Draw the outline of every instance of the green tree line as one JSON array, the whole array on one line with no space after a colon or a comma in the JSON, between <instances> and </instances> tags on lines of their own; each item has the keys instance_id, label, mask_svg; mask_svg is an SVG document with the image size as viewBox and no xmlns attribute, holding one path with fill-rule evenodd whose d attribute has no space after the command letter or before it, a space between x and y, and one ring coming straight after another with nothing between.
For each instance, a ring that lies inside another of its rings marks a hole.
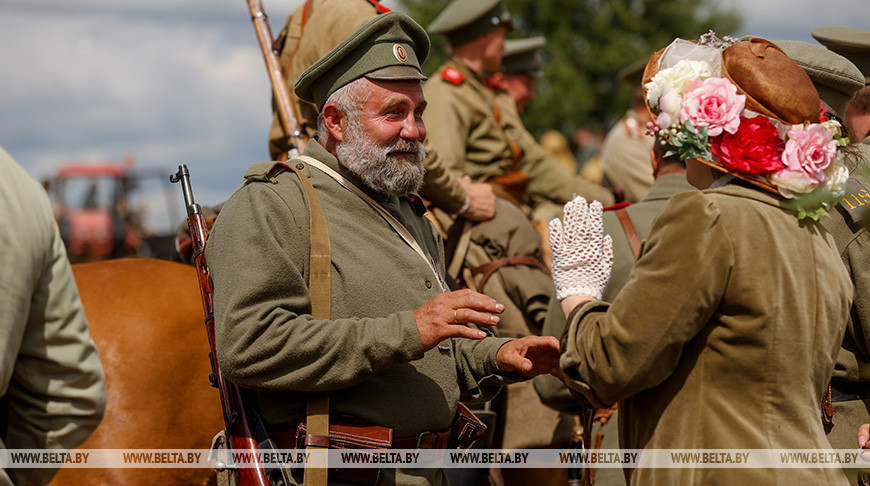
<instances>
[{"instance_id":1,"label":"green tree line","mask_svg":"<svg viewBox=\"0 0 870 486\"><path fill-rule=\"evenodd\" d=\"M601 131L620 119L630 104L630 87L618 80L617 73L627 66L649 58L652 53L664 47L676 37L695 39L712 29L720 38L738 31L742 21L738 11L721 8L719 0L504 0L515 21L516 30L508 34L508 39L542 35L548 39L543 51L544 76L536 81L537 98L528 105L522 116L529 130L537 136L549 129L561 130L569 139L575 129L582 126ZM404 10L426 28L447 4L448 0L398 0ZM447 45L442 36L434 35L432 53L424 66L427 74L432 74L447 56Z\"/></svg>"}]
</instances>

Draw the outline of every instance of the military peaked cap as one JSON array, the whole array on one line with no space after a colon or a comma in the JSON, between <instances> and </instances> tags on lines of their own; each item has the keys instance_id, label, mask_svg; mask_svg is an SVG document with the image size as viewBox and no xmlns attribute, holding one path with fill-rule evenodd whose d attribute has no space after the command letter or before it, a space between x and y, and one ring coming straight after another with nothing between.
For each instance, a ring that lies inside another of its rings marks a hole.
<instances>
[{"instance_id":1,"label":"military peaked cap","mask_svg":"<svg viewBox=\"0 0 870 486\"><path fill-rule=\"evenodd\" d=\"M812 36L829 49L849 59L864 75L866 84L870 83L870 30L848 27L822 27L811 30Z\"/></svg>"},{"instance_id":2,"label":"military peaked cap","mask_svg":"<svg viewBox=\"0 0 870 486\"><path fill-rule=\"evenodd\" d=\"M424 29L407 15L397 12L388 12L377 16L348 37L302 73L295 85L294 91L300 99L313 103L321 110L330 96L340 88L361 77L383 80L426 80L420 67L428 55L430 47L430 41Z\"/></svg>"},{"instance_id":3,"label":"military peaked cap","mask_svg":"<svg viewBox=\"0 0 870 486\"><path fill-rule=\"evenodd\" d=\"M513 26L511 16L505 7L503 0L453 0L445 8L433 21L428 28L430 33L444 35L452 46L459 46L493 30L501 25L508 25L512 30Z\"/></svg>"},{"instance_id":4,"label":"military peaked cap","mask_svg":"<svg viewBox=\"0 0 870 486\"><path fill-rule=\"evenodd\" d=\"M545 45L546 41L544 37L539 36L525 39L506 40L504 44L504 49L500 71L507 74L522 73L526 73L535 76L540 76L543 68L543 61L539 50Z\"/></svg>"}]
</instances>

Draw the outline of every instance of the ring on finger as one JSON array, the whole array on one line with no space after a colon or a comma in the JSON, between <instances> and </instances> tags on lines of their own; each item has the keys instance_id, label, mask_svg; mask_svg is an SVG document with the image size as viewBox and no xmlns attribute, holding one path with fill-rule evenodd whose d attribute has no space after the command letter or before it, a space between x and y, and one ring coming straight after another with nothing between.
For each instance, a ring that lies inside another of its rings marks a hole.
<instances>
[{"instance_id":1,"label":"ring on finger","mask_svg":"<svg viewBox=\"0 0 870 486\"><path fill-rule=\"evenodd\" d=\"M458 320L456 312L457 312L456 309L454 309L453 314L453 323L458 323Z\"/></svg>"}]
</instances>

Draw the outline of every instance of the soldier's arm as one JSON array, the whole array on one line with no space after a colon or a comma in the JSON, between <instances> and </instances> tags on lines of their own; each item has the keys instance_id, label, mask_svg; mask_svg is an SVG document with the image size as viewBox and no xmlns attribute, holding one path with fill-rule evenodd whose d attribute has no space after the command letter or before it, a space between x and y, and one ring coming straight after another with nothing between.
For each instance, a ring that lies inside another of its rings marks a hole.
<instances>
[{"instance_id":1,"label":"soldier's arm","mask_svg":"<svg viewBox=\"0 0 870 486\"><path fill-rule=\"evenodd\" d=\"M574 195L582 195L587 201L598 200L605 206L612 204L614 200L612 193L604 187L590 182L577 175L571 174L551 156L547 154L537 141L523 126L517 130L517 141L522 148L523 154L520 164L520 169L528 173L531 177L528 187L529 194L538 196L556 203L563 204L571 200Z\"/></svg>"},{"instance_id":2,"label":"soldier's arm","mask_svg":"<svg viewBox=\"0 0 870 486\"><path fill-rule=\"evenodd\" d=\"M432 203L432 204L450 214L456 214L466 207L468 196L466 191L462 184L461 176L444 165L436 148L429 146L427 150L427 156L424 163L425 167L424 185L420 195Z\"/></svg>"}]
</instances>

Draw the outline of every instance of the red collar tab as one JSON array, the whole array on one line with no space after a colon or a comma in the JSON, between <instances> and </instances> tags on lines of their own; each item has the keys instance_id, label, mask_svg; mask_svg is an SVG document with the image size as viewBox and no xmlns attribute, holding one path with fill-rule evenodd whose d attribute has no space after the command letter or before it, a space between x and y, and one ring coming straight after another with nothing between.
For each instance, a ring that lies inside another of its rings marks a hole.
<instances>
[{"instance_id":1,"label":"red collar tab","mask_svg":"<svg viewBox=\"0 0 870 486\"><path fill-rule=\"evenodd\" d=\"M629 202L626 201L611 205L603 208L603 211L608 211L621 209L629 206L632 204Z\"/></svg>"},{"instance_id":2,"label":"red collar tab","mask_svg":"<svg viewBox=\"0 0 870 486\"><path fill-rule=\"evenodd\" d=\"M461 84L463 81L465 76L459 69L452 67L448 67L443 69L440 74L441 78L450 83L457 85Z\"/></svg>"},{"instance_id":3,"label":"red collar tab","mask_svg":"<svg viewBox=\"0 0 870 486\"><path fill-rule=\"evenodd\" d=\"M390 9L380 4L378 1L374 0L369 0L370 3L377 9L379 13L386 13L391 11Z\"/></svg>"}]
</instances>

